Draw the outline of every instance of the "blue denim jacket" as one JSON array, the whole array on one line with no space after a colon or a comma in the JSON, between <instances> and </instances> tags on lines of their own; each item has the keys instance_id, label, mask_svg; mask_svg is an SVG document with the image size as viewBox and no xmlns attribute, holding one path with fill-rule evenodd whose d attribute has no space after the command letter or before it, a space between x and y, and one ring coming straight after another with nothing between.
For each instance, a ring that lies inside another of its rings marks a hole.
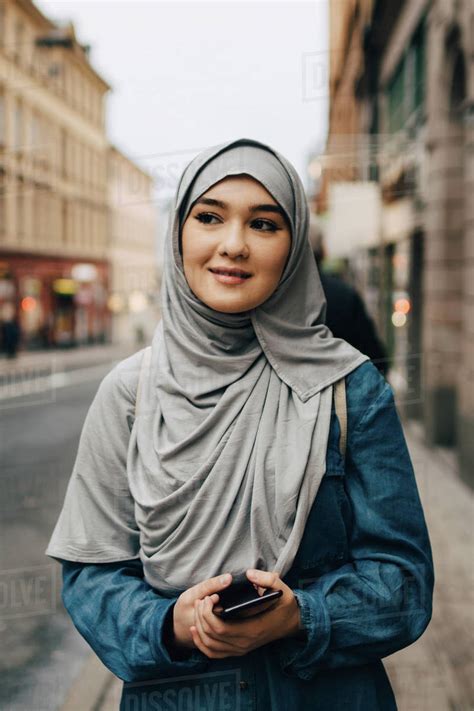
<instances>
[{"instance_id":1,"label":"blue denim jacket","mask_svg":"<svg viewBox=\"0 0 474 711\"><path fill-rule=\"evenodd\" d=\"M120 711L161 709L266 710L310 709L316 711L389 711L398 708L381 659L414 642L422 634L431 619L434 575L431 547L414 474L391 388L373 364L367 361L347 376L348 438L345 464L338 449L339 423L333 408L327 454L327 468L312 508L294 564L283 580L291 587L299 603L306 639L285 638L259 648L241 658L210 659L197 649L184 661L172 661L164 642L164 630L176 599L161 596L144 580L140 560L96 564L62 561L63 577L62 600L77 629L108 668L124 682Z\"/></svg>"}]
</instances>

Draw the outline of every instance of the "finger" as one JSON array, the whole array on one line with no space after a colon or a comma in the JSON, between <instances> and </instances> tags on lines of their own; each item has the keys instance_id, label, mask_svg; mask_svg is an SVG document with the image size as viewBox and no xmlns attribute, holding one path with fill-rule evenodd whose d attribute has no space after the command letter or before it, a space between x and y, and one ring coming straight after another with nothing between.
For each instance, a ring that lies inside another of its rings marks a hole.
<instances>
[{"instance_id":1,"label":"finger","mask_svg":"<svg viewBox=\"0 0 474 711\"><path fill-rule=\"evenodd\" d=\"M191 588L195 597L202 599L207 595L211 595L227 587L232 581L232 575L228 573L227 574L219 575L201 582Z\"/></svg>"},{"instance_id":2,"label":"finger","mask_svg":"<svg viewBox=\"0 0 474 711\"><path fill-rule=\"evenodd\" d=\"M229 656L237 654L238 650L234 645L222 639L218 635L215 639L212 630L208 633L209 625L205 618L205 601L198 601L196 605L195 626L202 642L210 652L225 652L225 656Z\"/></svg>"},{"instance_id":3,"label":"finger","mask_svg":"<svg viewBox=\"0 0 474 711\"><path fill-rule=\"evenodd\" d=\"M205 628L204 623L202 611L204 603L202 600L196 600L195 603L195 625L202 641L207 647L209 644L212 641Z\"/></svg>"},{"instance_id":4,"label":"finger","mask_svg":"<svg viewBox=\"0 0 474 711\"><path fill-rule=\"evenodd\" d=\"M202 641L199 636L199 632L197 630L193 625L190 629L195 646L203 653L210 658L224 658L231 655L224 653L214 651L208 648Z\"/></svg>"},{"instance_id":5,"label":"finger","mask_svg":"<svg viewBox=\"0 0 474 711\"><path fill-rule=\"evenodd\" d=\"M201 615L202 626L209 639L219 643L222 642L226 647L229 641L225 638L228 636L228 627L226 630L226 625L214 613L209 597L206 597L203 602L200 613Z\"/></svg>"},{"instance_id":6,"label":"finger","mask_svg":"<svg viewBox=\"0 0 474 711\"><path fill-rule=\"evenodd\" d=\"M196 626L191 626L190 629L193 641L196 647L207 656L208 652L207 648L206 648L201 639L197 629Z\"/></svg>"},{"instance_id":7,"label":"finger","mask_svg":"<svg viewBox=\"0 0 474 711\"><path fill-rule=\"evenodd\" d=\"M215 638L220 638L214 627L212 619L213 612L212 611L212 602L211 604L210 599L207 595L202 602L200 609L201 620L203 628L208 637Z\"/></svg>"},{"instance_id":8,"label":"finger","mask_svg":"<svg viewBox=\"0 0 474 711\"><path fill-rule=\"evenodd\" d=\"M242 634L241 625L238 620L222 620L215 616L211 606L206 604L210 598L206 598L200 612L201 617L204 629L208 636L209 640L209 646L214 650L221 651L225 651L229 654L237 655L242 653L242 644L245 640Z\"/></svg>"},{"instance_id":9,"label":"finger","mask_svg":"<svg viewBox=\"0 0 474 711\"><path fill-rule=\"evenodd\" d=\"M214 639L227 643L233 647L233 638L240 636L240 630L236 620L225 620L216 614L216 609L223 609L222 605L214 606L208 603L209 598L207 597L203 606L202 611L203 626L208 635Z\"/></svg>"},{"instance_id":10,"label":"finger","mask_svg":"<svg viewBox=\"0 0 474 711\"><path fill-rule=\"evenodd\" d=\"M279 576L277 572L262 571L255 569L248 569L246 572L248 579L253 583L260 587L266 588L270 588L279 589L281 586L281 581Z\"/></svg>"}]
</instances>

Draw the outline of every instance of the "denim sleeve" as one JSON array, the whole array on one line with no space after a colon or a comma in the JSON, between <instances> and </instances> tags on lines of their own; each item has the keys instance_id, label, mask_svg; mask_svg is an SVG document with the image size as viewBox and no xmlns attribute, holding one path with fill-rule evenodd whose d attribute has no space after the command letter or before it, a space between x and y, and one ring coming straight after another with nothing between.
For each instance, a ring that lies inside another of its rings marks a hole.
<instances>
[{"instance_id":1,"label":"denim sleeve","mask_svg":"<svg viewBox=\"0 0 474 711\"><path fill-rule=\"evenodd\" d=\"M348 440L345 485L352 512L352 527L349 544L350 562L323 575L303 589L293 590L300 607L301 621L306 634L302 639L290 638L280 640L278 652L284 674L310 680L319 670L365 664L393 653L413 643L425 630L431 618L434 575L431 546L412 464L395 404L392 389L371 363L361 365L370 384L360 382L360 373L347 382L348 418ZM357 415L364 403L363 416Z\"/></svg>"},{"instance_id":2,"label":"denim sleeve","mask_svg":"<svg viewBox=\"0 0 474 711\"><path fill-rule=\"evenodd\" d=\"M63 583L62 598L65 607L78 631L91 647L106 667L126 683L168 677L187 671L201 672L210 661L200 650L192 650L187 658L180 660L172 659L166 646L168 626L172 624L172 610L177 598L160 597L144 579L142 563L138 560L99 564L79 563L62 560Z\"/></svg>"}]
</instances>

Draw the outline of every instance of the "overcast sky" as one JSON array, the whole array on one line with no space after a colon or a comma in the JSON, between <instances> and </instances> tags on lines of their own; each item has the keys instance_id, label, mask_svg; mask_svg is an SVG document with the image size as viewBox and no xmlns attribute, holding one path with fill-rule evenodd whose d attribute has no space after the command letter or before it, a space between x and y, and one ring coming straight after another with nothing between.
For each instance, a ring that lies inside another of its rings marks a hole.
<instances>
[{"instance_id":1,"label":"overcast sky","mask_svg":"<svg viewBox=\"0 0 474 711\"><path fill-rule=\"evenodd\" d=\"M40 9L53 20L73 19L79 41L91 45L91 62L114 88L108 99L108 125L110 138L120 149L154 174L164 192L172 188L176 176L198 150L232 138L249 137L264 141L284 154L293 162L306 185L306 163L308 152L320 148L327 129L326 73L327 47L327 6L325 0L276 2L186 2L91 0L36 0Z\"/></svg>"}]
</instances>

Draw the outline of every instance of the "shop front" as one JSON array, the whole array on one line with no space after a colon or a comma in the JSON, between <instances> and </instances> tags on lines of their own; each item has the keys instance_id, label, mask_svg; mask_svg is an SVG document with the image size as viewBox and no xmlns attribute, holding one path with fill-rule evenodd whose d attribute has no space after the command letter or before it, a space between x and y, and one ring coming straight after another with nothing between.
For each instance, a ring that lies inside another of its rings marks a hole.
<instances>
[{"instance_id":1,"label":"shop front","mask_svg":"<svg viewBox=\"0 0 474 711\"><path fill-rule=\"evenodd\" d=\"M69 348L90 344L107 342L109 333L109 312L107 306L108 282L108 265L104 262L82 262L75 260L14 254L2 254L0 264L0 319L7 313L13 314L20 328L20 348L24 350L35 350L49 348Z\"/></svg>"},{"instance_id":2,"label":"shop front","mask_svg":"<svg viewBox=\"0 0 474 711\"><path fill-rule=\"evenodd\" d=\"M392 354L393 372L405 416L421 418L422 392L422 318L423 301L422 297L423 261L423 233L417 230L403 240L387 245L385 249L386 277L385 299L387 340Z\"/></svg>"}]
</instances>

